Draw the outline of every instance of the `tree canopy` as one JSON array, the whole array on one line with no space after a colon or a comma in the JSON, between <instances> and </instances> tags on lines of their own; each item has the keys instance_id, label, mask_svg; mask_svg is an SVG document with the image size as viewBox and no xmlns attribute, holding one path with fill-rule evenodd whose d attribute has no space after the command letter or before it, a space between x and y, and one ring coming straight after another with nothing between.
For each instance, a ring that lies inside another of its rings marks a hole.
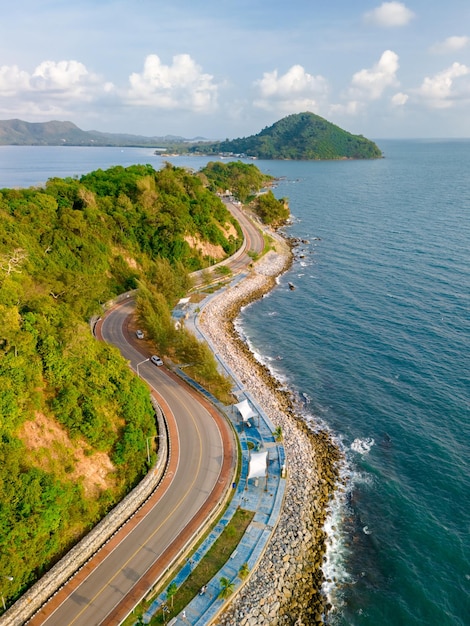
<instances>
[{"instance_id":1,"label":"tree canopy","mask_svg":"<svg viewBox=\"0 0 470 626\"><path fill-rule=\"evenodd\" d=\"M95 523L147 471L146 438L157 432L147 387L135 377L116 349L96 341L90 333L89 318L102 312L102 304L118 294L141 285L148 291L156 330L165 342L170 307L188 290L188 272L211 263L203 245L219 250L222 257L233 253L241 243L240 230L221 201L204 186L201 177L170 165L157 172L148 164L97 170L78 179L50 179L43 188L0 189L0 491L0 570L13 580L4 591L4 597L15 598ZM79 468L85 457L92 463L102 462L106 480L90 479ZM198 348L181 336L181 348L191 359Z\"/></svg>"},{"instance_id":2,"label":"tree canopy","mask_svg":"<svg viewBox=\"0 0 470 626\"><path fill-rule=\"evenodd\" d=\"M247 164L240 161L231 161L226 163L219 161L211 161L205 167L201 169L201 173L203 180L207 180L209 189L217 193L224 193L228 192L239 200L244 203L267 185L274 180L273 176L263 173L253 164Z\"/></svg>"},{"instance_id":3,"label":"tree canopy","mask_svg":"<svg viewBox=\"0 0 470 626\"><path fill-rule=\"evenodd\" d=\"M375 143L361 135L354 135L329 122L323 118L310 112L289 115L271 126L265 128L257 134L248 137L212 143L204 143L192 144L188 151L209 154L216 154L225 153L237 155L241 154L262 159L326 160L337 159L364 159L379 158L383 155Z\"/></svg>"}]
</instances>

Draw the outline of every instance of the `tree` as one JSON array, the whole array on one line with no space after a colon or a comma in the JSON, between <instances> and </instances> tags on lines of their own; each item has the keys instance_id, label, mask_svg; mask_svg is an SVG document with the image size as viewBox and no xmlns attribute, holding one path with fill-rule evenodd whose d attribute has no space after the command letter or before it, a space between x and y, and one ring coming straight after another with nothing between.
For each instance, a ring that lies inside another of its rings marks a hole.
<instances>
[{"instance_id":1,"label":"tree","mask_svg":"<svg viewBox=\"0 0 470 626\"><path fill-rule=\"evenodd\" d=\"M274 225L272 226L277 226L285 222L289 216L289 210L287 202L284 198L277 200L271 190L266 193L258 196L254 204L255 211L264 223Z\"/></svg>"},{"instance_id":2,"label":"tree","mask_svg":"<svg viewBox=\"0 0 470 626\"><path fill-rule=\"evenodd\" d=\"M171 599L171 606L173 610L174 604L174 597L178 589L176 582L172 582L167 589L167 600Z\"/></svg>"},{"instance_id":3,"label":"tree","mask_svg":"<svg viewBox=\"0 0 470 626\"><path fill-rule=\"evenodd\" d=\"M221 589L219 595L219 597L223 599L227 599L233 593L234 589L234 584L229 578L225 577L221 577L220 580Z\"/></svg>"},{"instance_id":4,"label":"tree","mask_svg":"<svg viewBox=\"0 0 470 626\"><path fill-rule=\"evenodd\" d=\"M273 433L272 433L276 441L279 442L283 440L283 434L282 427L280 426L278 426Z\"/></svg>"},{"instance_id":5,"label":"tree","mask_svg":"<svg viewBox=\"0 0 470 626\"><path fill-rule=\"evenodd\" d=\"M89 318L101 314L103 303L132 288L141 287L143 327L158 345L158 350L173 358L180 346L184 361L198 362L205 376L232 389L218 372L215 360L181 333L176 333L170 310L188 288L188 271L203 267L205 260L202 253L186 241L215 242L228 254L241 232L227 227L232 219L222 202L205 187L199 176L169 165L159 174L149 164L126 167L119 166L85 175L80 180L51 178L42 189L0 189L0 571L15 572L10 597L25 589L101 517L141 478L147 469L146 441L155 434L154 414L147 387L137 379L116 349L95 340L90 333ZM109 471L106 486L86 490L81 477L73 476L78 465L75 452L81 449L91 458L99 450L114 466ZM55 441L53 450L25 445L29 424L40 417L64 431L64 442Z\"/></svg>"},{"instance_id":6,"label":"tree","mask_svg":"<svg viewBox=\"0 0 470 626\"><path fill-rule=\"evenodd\" d=\"M245 561L239 569L239 570L238 574L241 579L246 579L248 576L250 572L250 569L247 563Z\"/></svg>"}]
</instances>

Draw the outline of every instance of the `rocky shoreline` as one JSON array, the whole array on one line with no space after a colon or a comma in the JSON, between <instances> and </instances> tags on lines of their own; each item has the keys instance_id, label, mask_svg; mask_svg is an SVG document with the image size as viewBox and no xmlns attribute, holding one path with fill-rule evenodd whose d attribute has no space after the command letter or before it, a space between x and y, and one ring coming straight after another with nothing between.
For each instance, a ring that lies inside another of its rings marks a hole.
<instances>
[{"instance_id":1,"label":"rocky shoreline","mask_svg":"<svg viewBox=\"0 0 470 626\"><path fill-rule=\"evenodd\" d=\"M285 498L280 520L267 549L249 580L218 620L220 626L267 626L324 624L331 607L321 590L324 579L322 569L326 548L326 536L323 528L327 514L327 507L338 485L341 453L326 431L310 428L302 418L293 394L283 388L266 367L257 360L237 332L234 323L242 307L263 296L275 286L276 277L286 271L292 262L292 251L285 240L277 239L275 251L268 252L253 268L249 276L210 301L203 310L200 321L204 334L210 339L222 359L258 401L274 425L282 428L287 463L288 481Z\"/></svg>"}]
</instances>

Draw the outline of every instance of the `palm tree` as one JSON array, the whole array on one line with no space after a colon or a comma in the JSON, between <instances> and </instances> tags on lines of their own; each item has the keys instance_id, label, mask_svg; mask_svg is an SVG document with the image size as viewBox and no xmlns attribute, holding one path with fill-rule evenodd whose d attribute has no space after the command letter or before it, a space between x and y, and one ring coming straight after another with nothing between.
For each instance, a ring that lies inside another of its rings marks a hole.
<instances>
[{"instance_id":1,"label":"palm tree","mask_svg":"<svg viewBox=\"0 0 470 626\"><path fill-rule=\"evenodd\" d=\"M239 569L239 570L238 574L241 579L246 579L250 572L250 569L247 563L245 563L247 562L243 563Z\"/></svg>"},{"instance_id":2,"label":"palm tree","mask_svg":"<svg viewBox=\"0 0 470 626\"><path fill-rule=\"evenodd\" d=\"M219 594L219 598L226 599L233 593L234 589L234 584L231 580L226 577L221 577L220 580L221 590Z\"/></svg>"},{"instance_id":3,"label":"palm tree","mask_svg":"<svg viewBox=\"0 0 470 626\"><path fill-rule=\"evenodd\" d=\"M273 433L272 433L275 438L275 440L279 442L282 441L283 437L282 427L280 426L278 426Z\"/></svg>"},{"instance_id":4,"label":"palm tree","mask_svg":"<svg viewBox=\"0 0 470 626\"><path fill-rule=\"evenodd\" d=\"M172 582L167 589L167 599L171 599L171 605L173 609L174 603L174 596L176 593L178 588L176 583Z\"/></svg>"}]
</instances>

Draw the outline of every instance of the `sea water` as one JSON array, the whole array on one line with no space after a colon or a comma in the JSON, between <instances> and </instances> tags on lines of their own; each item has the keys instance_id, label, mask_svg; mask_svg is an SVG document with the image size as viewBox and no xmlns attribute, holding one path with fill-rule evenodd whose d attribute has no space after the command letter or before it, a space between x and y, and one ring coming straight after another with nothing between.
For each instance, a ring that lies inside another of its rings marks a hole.
<instances>
[{"instance_id":1,"label":"sea water","mask_svg":"<svg viewBox=\"0 0 470 626\"><path fill-rule=\"evenodd\" d=\"M330 539L325 574L329 580L324 587L335 607L328 622L343 626L427 625L470 625L470 569L469 554L470 478L469 471L470 361L470 141L378 141L386 158L374 161L262 163L263 168L282 178L275 193L289 198L294 221L285 233L301 239L293 266L270 295L244 310L240 322L251 345L304 403L304 418L327 426L345 453L346 462L342 469L347 481L347 492L337 498L327 523Z\"/></svg>"},{"instance_id":2,"label":"sea water","mask_svg":"<svg viewBox=\"0 0 470 626\"><path fill-rule=\"evenodd\" d=\"M302 240L296 250L296 261L269 296L246 308L239 322L253 349L298 397L305 420L328 429L346 455L341 470L348 487L333 504L326 527L329 533L325 590L335 608L327 620L338 626L462 626L470 624L469 512L470 508L469 444L470 382L470 141L377 141L386 158L372 161L309 162L257 161L259 168L280 178L274 194L288 197L294 221L285 233ZM0 146L0 187L34 186L53 176L78 176L94 169L148 162L158 168L164 161L150 149L90 148L29 148ZM169 161L198 170L208 159L180 157Z\"/></svg>"}]
</instances>

